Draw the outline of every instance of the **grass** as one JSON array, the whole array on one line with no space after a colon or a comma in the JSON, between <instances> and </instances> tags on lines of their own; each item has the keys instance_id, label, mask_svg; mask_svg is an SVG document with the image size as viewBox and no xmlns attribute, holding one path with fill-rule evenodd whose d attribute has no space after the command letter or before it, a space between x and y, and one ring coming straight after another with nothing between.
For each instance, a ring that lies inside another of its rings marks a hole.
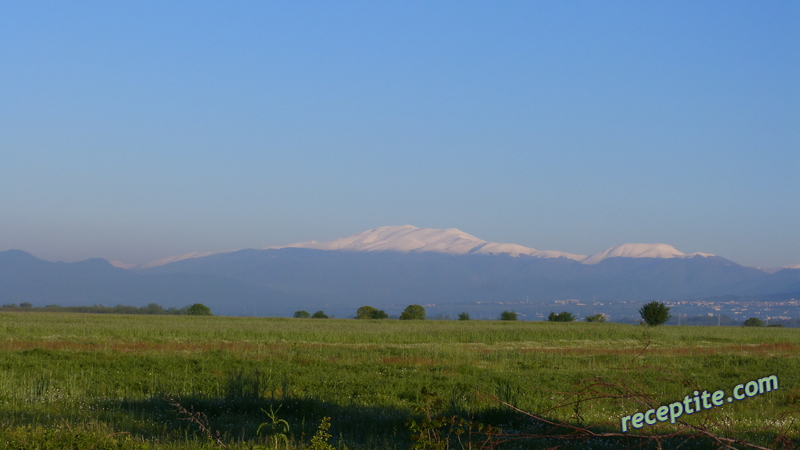
<instances>
[{"instance_id":1,"label":"grass","mask_svg":"<svg viewBox=\"0 0 800 450\"><path fill-rule=\"evenodd\" d=\"M780 390L685 417L688 423L728 435L737 433L769 447L784 433L797 445L800 441L797 425L781 415L800 404L800 330L784 328L701 327L644 327L618 324L478 321L423 321L253 318L25 313L0 313L0 435L3 448L220 448L194 422L168 401L172 399L188 411L204 414L210 427L229 448L307 448L324 417L331 417L330 443L341 448L434 448L433 437L421 443L419 430L410 425L409 418L436 429L436 437L457 426L442 419L453 416L501 428L504 433L539 433L541 424L504 406L499 400L541 417L618 433L620 417L644 410L630 399L608 398L614 385L625 386L663 405L676 401L696 390L730 390L737 384L770 375L779 376ZM270 407L290 426L284 443L268 425ZM554 442L521 440L502 444L497 448L547 448ZM597 388L597 379L607 384L599 400L573 394ZM669 433L671 427L657 426L642 428L641 433ZM593 448L604 448L604 440L594 439ZM618 448L622 441L612 440L607 448Z\"/></svg>"}]
</instances>

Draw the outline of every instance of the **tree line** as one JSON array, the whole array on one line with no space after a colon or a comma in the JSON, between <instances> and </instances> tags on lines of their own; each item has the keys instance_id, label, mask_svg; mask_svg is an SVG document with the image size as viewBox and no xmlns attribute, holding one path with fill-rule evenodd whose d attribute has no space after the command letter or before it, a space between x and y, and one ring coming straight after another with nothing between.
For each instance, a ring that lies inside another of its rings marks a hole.
<instances>
[{"instance_id":1,"label":"tree line","mask_svg":"<svg viewBox=\"0 0 800 450\"><path fill-rule=\"evenodd\" d=\"M43 307L35 307L30 303L25 302L18 304L5 304L0 307L0 310L7 311L59 312L87 313L110 314L175 315L212 315L210 308L202 304L198 303L180 308L165 308L159 304L153 303L140 307L124 305L118 305L111 307L102 305L84 306L73 306L47 305Z\"/></svg>"},{"instance_id":2,"label":"tree line","mask_svg":"<svg viewBox=\"0 0 800 450\"><path fill-rule=\"evenodd\" d=\"M384 311L368 305L358 308L354 317L356 319L388 319L389 315ZM426 319L426 312L424 306L412 304L407 306L398 318L401 320L422 320ZM551 312L548 318L549 321L564 322L569 322L577 320L572 313L566 311L558 314ZM329 316L322 311L317 311L313 315L303 309L292 314L294 318L328 318ZM514 311L505 310L499 315L498 319L504 321L518 321L518 314ZM607 316L603 314L594 314L583 319L588 322L606 322ZM458 320L464 321L472 319L469 314L465 311L458 314Z\"/></svg>"},{"instance_id":3,"label":"tree line","mask_svg":"<svg viewBox=\"0 0 800 450\"><path fill-rule=\"evenodd\" d=\"M641 318L641 323L651 326L657 326L666 323L671 317L670 308L661 302L653 301L642 306L639 310ZM371 306L361 306L356 312L354 319L388 319L389 315L384 311ZM424 307L420 305L409 305L399 316L399 320L426 320L426 312ZM560 313L551 312L546 320L553 322L573 322L579 320L576 316L567 310ZM323 311L317 311L313 315L304 310L295 312L293 318L329 318ZM608 318L606 314L598 313L584 317L584 322L599 323L606 322ZM518 321L517 312L504 310L497 319L504 321ZM763 322L757 318L751 318L744 322L743 326L764 326ZM458 314L458 321L470 320L470 315L466 312L462 312ZM777 324L771 326L783 326Z\"/></svg>"}]
</instances>

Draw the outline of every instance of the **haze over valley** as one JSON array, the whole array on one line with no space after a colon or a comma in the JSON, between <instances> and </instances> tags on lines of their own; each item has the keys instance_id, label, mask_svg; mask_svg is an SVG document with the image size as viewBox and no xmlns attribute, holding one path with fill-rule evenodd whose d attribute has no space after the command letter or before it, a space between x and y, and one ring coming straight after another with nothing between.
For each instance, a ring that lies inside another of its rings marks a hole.
<instances>
[{"instance_id":1,"label":"haze over valley","mask_svg":"<svg viewBox=\"0 0 800 450\"><path fill-rule=\"evenodd\" d=\"M433 316L452 317L465 310L479 318L495 318L502 310L514 309L526 320L542 320L550 310L563 309L586 315L602 312L617 320L635 316L639 304L653 300L683 303L676 314L726 314L735 318L749 310L776 317L800 317L796 299L800 297L800 270L789 268L765 271L740 265L722 257L703 252L684 253L667 244L622 244L589 256L489 242L455 229L430 229L408 225L380 227L326 242L310 241L278 247L211 253L188 253L125 269L98 258L74 263L48 263L21 251L0 252L0 293L6 302L67 305L120 304L139 306L154 302L173 308L201 301L219 315L241 315L290 316L295 310L322 310L340 317L351 317L359 306L370 305L396 314L409 304L424 304Z\"/></svg>"}]
</instances>

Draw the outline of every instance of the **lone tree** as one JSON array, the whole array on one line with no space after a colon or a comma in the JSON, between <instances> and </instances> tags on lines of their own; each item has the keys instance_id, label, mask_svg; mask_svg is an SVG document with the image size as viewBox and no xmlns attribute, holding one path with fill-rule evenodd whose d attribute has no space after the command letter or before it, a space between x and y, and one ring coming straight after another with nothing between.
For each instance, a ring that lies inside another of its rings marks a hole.
<instances>
[{"instance_id":1,"label":"lone tree","mask_svg":"<svg viewBox=\"0 0 800 450\"><path fill-rule=\"evenodd\" d=\"M517 321L518 317L516 312L506 310L502 312L500 316L500 320L507 321Z\"/></svg>"},{"instance_id":2,"label":"lone tree","mask_svg":"<svg viewBox=\"0 0 800 450\"><path fill-rule=\"evenodd\" d=\"M743 324L743 326L750 327L763 327L764 325L763 321L761 319L753 317L746 320Z\"/></svg>"},{"instance_id":3,"label":"lone tree","mask_svg":"<svg viewBox=\"0 0 800 450\"><path fill-rule=\"evenodd\" d=\"M356 319L387 319L388 315L385 311L377 309L371 306L362 306L357 310Z\"/></svg>"},{"instance_id":4,"label":"lone tree","mask_svg":"<svg viewBox=\"0 0 800 450\"><path fill-rule=\"evenodd\" d=\"M197 303L192 305L187 308L187 315L206 316L211 316L212 314L210 308L200 303Z\"/></svg>"},{"instance_id":5,"label":"lone tree","mask_svg":"<svg viewBox=\"0 0 800 450\"><path fill-rule=\"evenodd\" d=\"M310 315L307 311L303 310L298 311L294 312L293 317L296 318L308 318L311 316Z\"/></svg>"},{"instance_id":6,"label":"lone tree","mask_svg":"<svg viewBox=\"0 0 800 450\"><path fill-rule=\"evenodd\" d=\"M458 314L458 320L461 321L465 321L470 320L470 315L466 312L462 312Z\"/></svg>"},{"instance_id":7,"label":"lone tree","mask_svg":"<svg viewBox=\"0 0 800 450\"><path fill-rule=\"evenodd\" d=\"M548 317L548 321L561 322L571 322L577 320L572 313L565 311L558 314L551 311Z\"/></svg>"},{"instance_id":8,"label":"lone tree","mask_svg":"<svg viewBox=\"0 0 800 450\"><path fill-rule=\"evenodd\" d=\"M669 313L670 308L665 305L664 303L653 301L642 306L639 311L642 318L647 325L654 326L660 325L666 322L671 316Z\"/></svg>"},{"instance_id":9,"label":"lone tree","mask_svg":"<svg viewBox=\"0 0 800 450\"><path fill-rule=\"evenodd\" d=\"M408 305L398 318L401 320L424 320L426 317L426 313L424 307L417 305Z\"/></svg>"},{"instance_id":10,"label":"lone tree","mask_svg":"<svg viewBox=\"0 0 800 450\"><path fill-rule=\"evenodd\" d=\"M319 318L326 319L330 317L326 314L321 310L316 312L310 317L313 318Z\"/></svg>"},{"instance_id":11,"label":"lone tree","mask_svg":"<svg viewBox=\"0 0 800 450\"><path fill-rule=\"evenodd\" d=\"M600 313L584 317L585 322L605 322L606 320L606 315L601 313Z\"/></svg>"}]
</instances>

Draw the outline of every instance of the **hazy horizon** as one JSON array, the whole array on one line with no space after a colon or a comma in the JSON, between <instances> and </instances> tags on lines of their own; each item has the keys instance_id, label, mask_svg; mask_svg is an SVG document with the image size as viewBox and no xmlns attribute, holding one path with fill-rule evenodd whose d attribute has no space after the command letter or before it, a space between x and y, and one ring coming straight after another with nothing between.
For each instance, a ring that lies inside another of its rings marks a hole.
<instances>
[{"instance_id":1,"label":"hazy horizon","mask_svg":"<svg viewBox=\"0 0 800 450\"><path fill-rule=\"evenodd\" d=\"M486 241L588 255L625 243L666 243L685 253L708 252L752 267L779 267L800 263L800 18L800 4L791 1L760 4L745 2L601 3L577 2L433 3L141 3L0 3L0 144L0 251L17 248L49 261L77 261L95 257L139 264L174 255L287 245L311 240L328 241L382 226L409 224L424 228L456 228Z\"/></svg>"}]
</instances>

